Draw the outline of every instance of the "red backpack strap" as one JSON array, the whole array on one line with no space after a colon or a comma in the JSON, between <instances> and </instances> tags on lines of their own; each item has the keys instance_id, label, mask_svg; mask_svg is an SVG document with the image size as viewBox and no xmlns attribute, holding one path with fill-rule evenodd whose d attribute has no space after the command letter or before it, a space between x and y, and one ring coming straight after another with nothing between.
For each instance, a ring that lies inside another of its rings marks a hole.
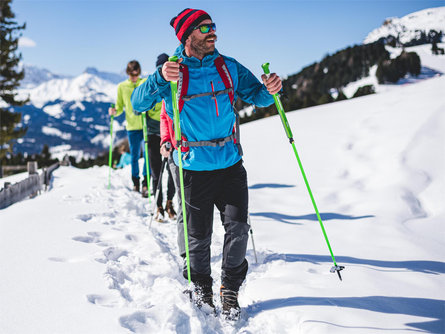
<instances>
[{"instance_id":1,"label":"red backpack strap","mask_svg":"<svg viewBox=\"0 0 445 334\"><path fill-rule=\"evenodd\" d=\"M234 92L233 81L229 71L225 62L223 56L219 55L215 60L214 63L220 76L222 79L226 89L231 89L228 93L232 108L236 116L236 121L233 128L232 133L234 136L234 142L238 149L239 154L243 157L243 152L240 141L240 131L239 127L240 123L240 119L239 114L235 107L235 96Z\"/></svg>"},{"instance_id":2,"label":"red backpack strap","mask_svg":"<svg viewBox=\"0 0 445 334\"><path fill-rule=\"evenodd\" d=\"M234 92L233 81L229 71L225 63L224 59L220 54L214 61L214 63L221 78L226 88L227 89L231 88L231 91L228 92L229 98L232 105L233 105L234 101Z\"/></svg>"},{"instance_id":3,"label":"red backpack strap","mask_svg":"<svg viewBox=\"0 0 445 334\"><path fill-rule=\"evenodd\" d=\"M184 102L183 97L187 95L188 88L189 84L189 74L188 67L185 65L181 64L180 67L180 78L178 82L178 91L179 95L178 100L178 104L179 112L181 112L183 108L184 104Z\"/></svg>"}]
</instances>

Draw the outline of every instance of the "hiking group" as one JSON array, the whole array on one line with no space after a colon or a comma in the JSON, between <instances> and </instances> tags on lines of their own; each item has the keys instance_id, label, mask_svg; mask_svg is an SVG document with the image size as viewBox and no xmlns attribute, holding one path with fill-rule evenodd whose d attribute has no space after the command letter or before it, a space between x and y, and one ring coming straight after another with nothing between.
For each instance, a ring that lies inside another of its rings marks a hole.
<instances>
[{"instance_id":1,"label":"hiking group","mask_svg":"<svg viewBox=\"0 0 445 334\"><path fill-rule=\"evenodd\" d=\"M178 61L170 61L166 54L159 55L156 71L145 79L140 78L141 69L138 62L132 60L127 67L128 80L119 84L116 108L109 108L110 116L125 112L130 149L132 178L135 190L139 191L140 185L138 161L141 153L143 117L147 119L149 162L153 191L157 187L160 173L162 158L167 159L167 168L170 180L167 195L167 214L175 214L171 201L176 190L178 201L177 211L178 243L180 254L184 259L183 275L193 283L193 299L198 307L209 307L214 310L210 253L214 205L219 211L225 231L223 244L220 295L223 315L232 320L239 317L238 291L246 276L248 263L245 257L248 239L248 196L247 175L243 165L239 129L239 117L233 105L237 98L259 107L265 107L274 103L273 95L282 89L281 79L274 73L262 76L263 84L246 68L233 58L221 55L215 47L216 27L209 14L202 10L186 8L170 21L180 44L172 55L177 57ZM144 163L142 187L142 196L151 196ZM181 140L175 139L174 108L179 110L179 123L175 129L180 129ZM162 195L160 190L157 203L157 216L163 214ZM177 82L178 91L176 96L172 96L171 82ZM182 156L181 162L176 153L180 147ZM185 206L185 218L181 205ZM184 202L180 199L183 190Z\"/></svg>"}]
</instances>

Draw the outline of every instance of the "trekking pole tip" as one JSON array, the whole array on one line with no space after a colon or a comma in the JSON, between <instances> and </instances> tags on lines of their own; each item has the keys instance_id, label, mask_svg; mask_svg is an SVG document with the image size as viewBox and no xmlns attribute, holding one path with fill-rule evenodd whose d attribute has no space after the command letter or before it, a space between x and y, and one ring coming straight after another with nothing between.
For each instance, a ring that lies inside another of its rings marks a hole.
<instances>
[{"instance_id":1,"label":"trekking pole tip","mask_svg":"<svg viewBox=\"0 0 445 334\"><path fill-rule=\"evenodd\" d=\"M344 266L340 266L336 265L334 266L330 269L331 274L332 273L336 273L335 272L337 273L340 280L341 282L342 280L342 278L340 272L342 270L346 268Z\"/></svg>"}]
</instances>

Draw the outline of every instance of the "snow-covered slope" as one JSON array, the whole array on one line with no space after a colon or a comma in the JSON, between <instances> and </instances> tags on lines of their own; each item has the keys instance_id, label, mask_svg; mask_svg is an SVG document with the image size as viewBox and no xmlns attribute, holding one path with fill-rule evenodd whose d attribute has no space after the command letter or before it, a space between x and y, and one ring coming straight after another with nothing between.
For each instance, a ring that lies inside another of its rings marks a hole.
<instances>
[{"instance_id":1,"label":"snow-covered slope","mask_svg":"<svg viewBox=\"0 0 445 334\"><path fill-rule=\"evenodd\" d=\"M401 43L404 44L408 43L421 37L421 32L423 32L427 35L432 30L445 34L445 7L438 7L423 10L409 14L401 18L394 17L386 19L382 26L370 32L364 41L365 44L374 42L382 38L386 38L389 36L397 37Z\"/></svg>"},{"instance_id":2,"label":"snow-covered slope","mask_svg":"<svg viewBox=\"0 0 445 334\"><path fill-rule=\"evenodd\" d=\"M246 281L239 292L243 318L235 325L196 310L181 291L188 285L180 273L181 262L176 245L176 225L172 222L148 227L149 207L147 200L130 191L130 168L113 172L111 190L107 189L108 169L95 167L85 170L63 167L55 171L51 190L31 200L27 200L0 211L0 251L3 269L0 275L0 333L348 333L445 333L445 247L443 223L445 219L444 195L445 183L445 99L438 98L445 90L445 75L409 85L397 85L394 89L377 94L288 113L296 144L324 222L338 264L346 266L341 283L329 270L332 262L293 153L277 116L249 123L240 127L250 190L249 207L258 260L256 264L250 239L247 256L250 266ZM216 211L211 257L215 297L218 306L223 229Z\"/></svg>"},{"instance_id":3,"label":"snow-covered slope","mask_svg":"<svg viewBox=\"0 0 445 334\"><path fill-rule=\"evenodd\" d=\"M396 84L379 84L376 75L377 65L373 66L370 70L369 76L348 84L343 89L344 94L351 99L358 88L367 85L373 85L375 89L376 93L397 89L397 86L405 84L411 84L445 74L445 55L433 55L431 51L431 47L430 43L425 45L422 45L404 48L394 48L389 46L385 46L389 53L391 58L396 58L404 50L407 52L413 52L417 53L421 60L421 72L419 76L415 77L408 74L405 78L400 79ZM439 47L445 47L445 43L439 43Z\"/></svg>"}]
</instances>

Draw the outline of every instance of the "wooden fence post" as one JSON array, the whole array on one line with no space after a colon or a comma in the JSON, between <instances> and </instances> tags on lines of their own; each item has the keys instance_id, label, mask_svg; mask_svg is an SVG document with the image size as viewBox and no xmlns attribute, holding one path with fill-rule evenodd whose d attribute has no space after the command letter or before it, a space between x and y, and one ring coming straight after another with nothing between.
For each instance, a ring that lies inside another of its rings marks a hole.
<instances>
[{"instance_id":1,"label":"wooden fence post","mask_svg":"<svg viewBox=\"0 0 445 334\"><path fill-rule=\"evenodd\" d=\"M31 161L27 163L27 168L29 176L33 175L38 174L38 165L36 161ZM40 187L39 190L34 193L33 192L30 196L30 198L34 198L35 197L39 194L40 194Z\"/></svg>"},{"instance_id":2,"label":"wooden fence post","mask_svg":"<svg viewBox=\"0 0 445 334\"><path fill-rule=\"evenodd\" d=\"M31 161L27 163L27 168L29 175L36 174L38 173L38 165L36 161Z\"/></svg>"}]
</instances>

